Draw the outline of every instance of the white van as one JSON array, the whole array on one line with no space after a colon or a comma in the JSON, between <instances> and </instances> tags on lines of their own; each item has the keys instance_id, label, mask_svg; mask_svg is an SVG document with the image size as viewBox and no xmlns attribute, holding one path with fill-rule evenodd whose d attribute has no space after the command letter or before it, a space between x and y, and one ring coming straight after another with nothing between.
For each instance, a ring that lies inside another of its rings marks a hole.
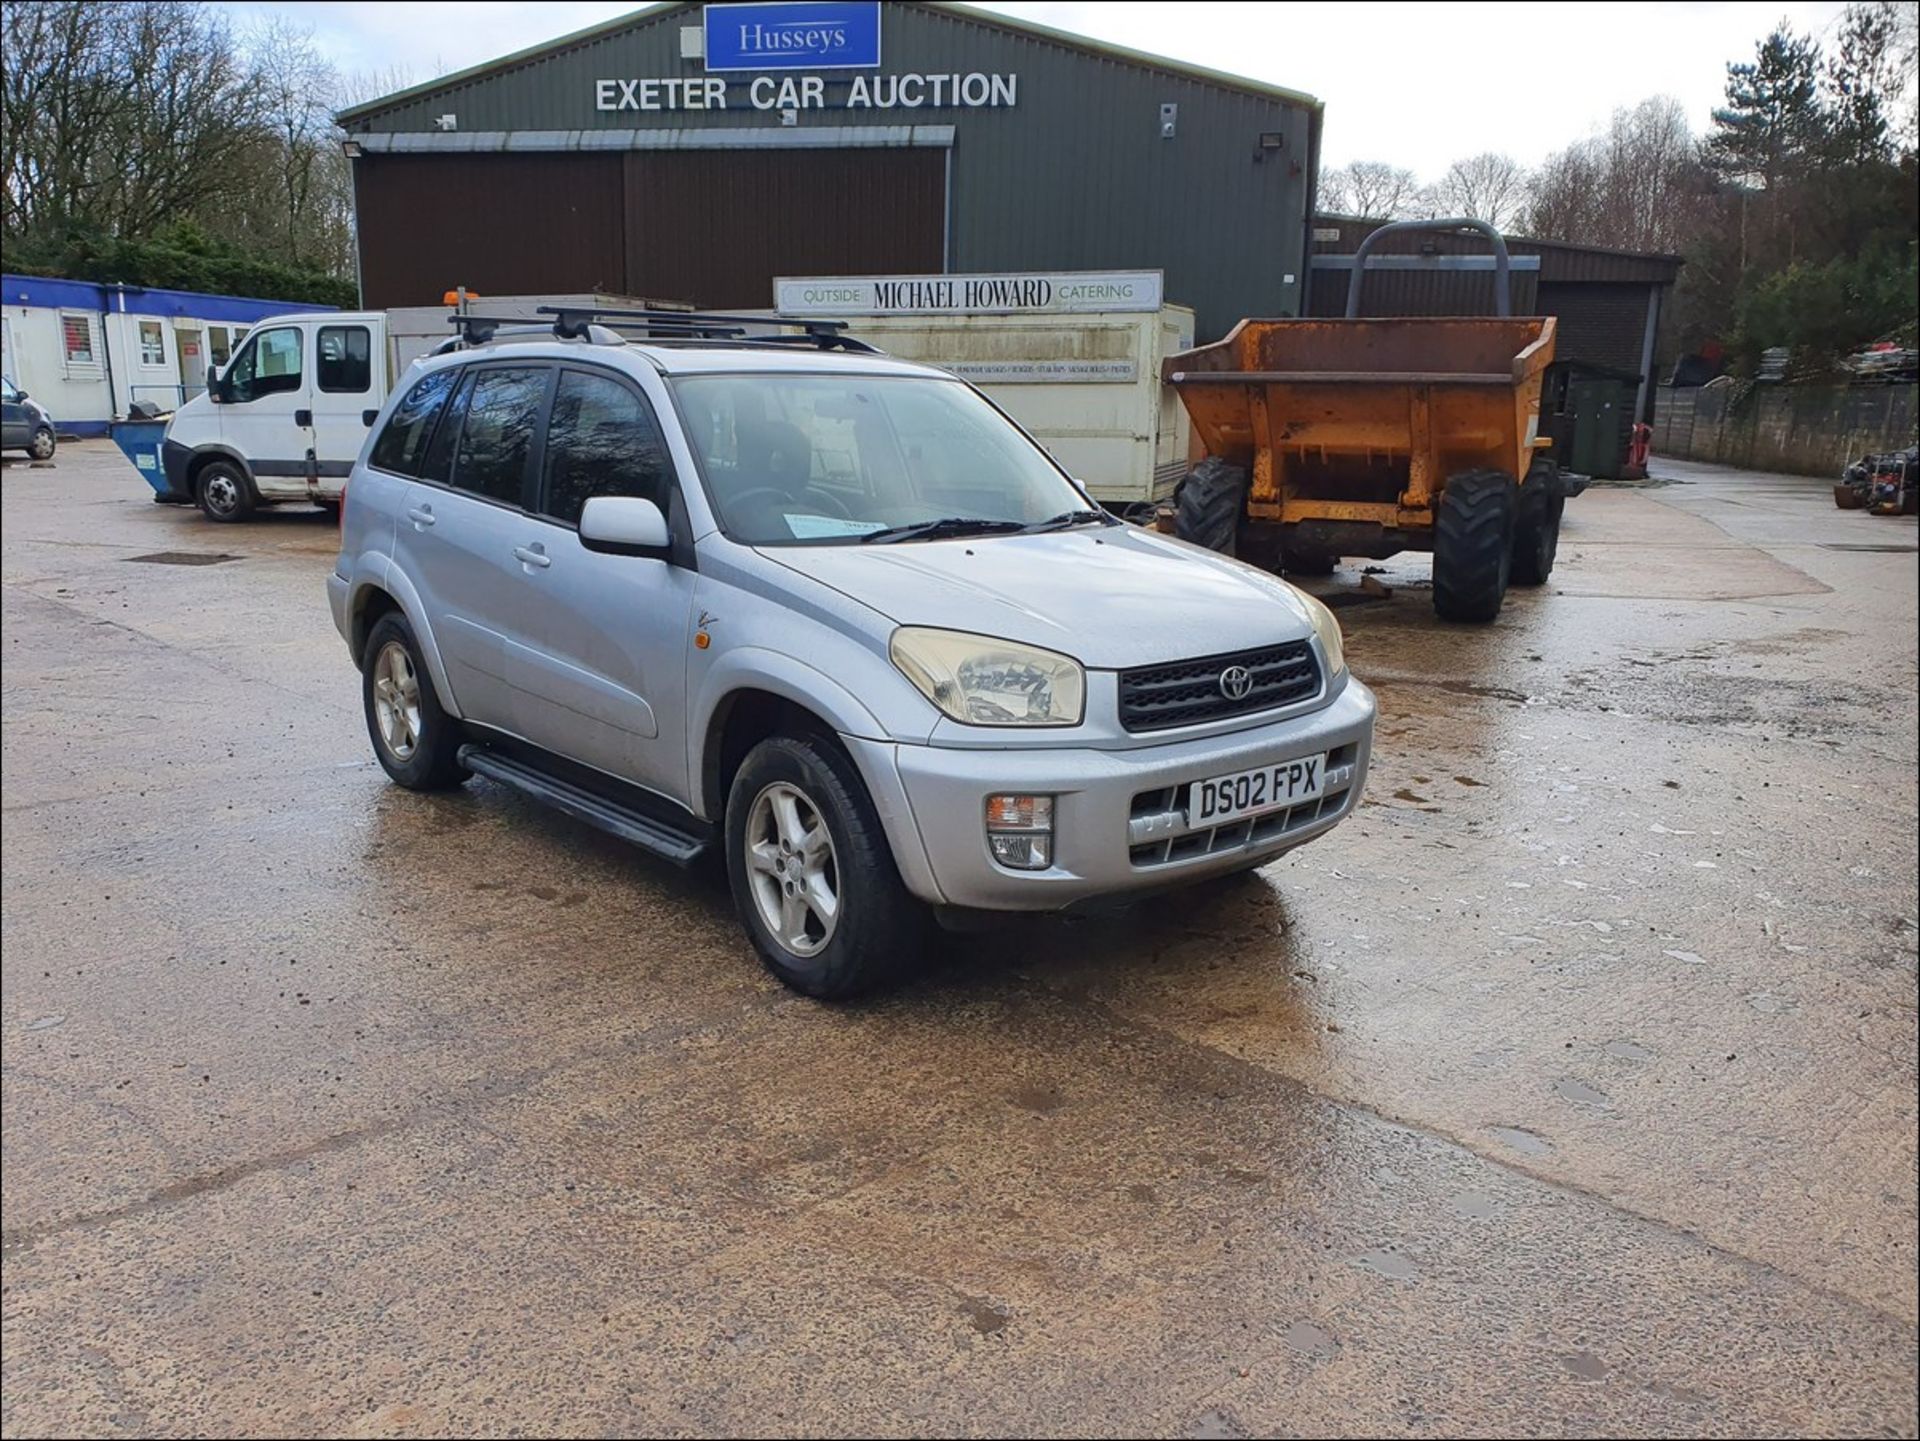
<instances>
[{"instance_id":1,"label":"white van","mask_svg":"<svg viewBox=\"0 0 1920 1441\"><path fill-rule=\"evenodd\" d=\"M162 499L198 504L209 518L225 522L243 519L258 506L293 501L335 506L392 382L386 317L381 312L313 312L266 318L256 324L222 370L209 370L207 391L183 403L168 423L160 454L168 488Z\"/></svg>"}]
</instances>

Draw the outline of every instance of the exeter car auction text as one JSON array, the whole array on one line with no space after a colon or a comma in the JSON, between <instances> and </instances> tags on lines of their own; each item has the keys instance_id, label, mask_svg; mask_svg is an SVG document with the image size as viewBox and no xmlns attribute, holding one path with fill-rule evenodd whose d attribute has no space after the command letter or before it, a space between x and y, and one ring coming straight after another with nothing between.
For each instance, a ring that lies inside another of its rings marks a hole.
<instances>
[{"instance_id":1,"label":"exeter car auction text","mask_svg":"<svg viewBox=\"0 0 1920 1441\"><path fill-rule=\"evenodd\" d=\"M965 74L910 74L852 78L840 108L1009 107L1016 105L1017 75L973 72ZM726 110L729 106L730 81L710 76L596 80L595 107L602 111ZM749 103L757 110L827 109L826 77L811 74L781 77L759 76L744 85Z\"/></svg>"}]
</instances>

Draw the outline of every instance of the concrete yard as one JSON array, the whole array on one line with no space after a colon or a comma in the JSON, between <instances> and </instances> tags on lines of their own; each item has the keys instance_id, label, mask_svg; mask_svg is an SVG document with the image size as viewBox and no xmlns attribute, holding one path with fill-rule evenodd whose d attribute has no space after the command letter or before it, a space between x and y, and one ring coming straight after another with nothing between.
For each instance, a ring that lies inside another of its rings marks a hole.
<instances>
[{"instance_id":1,"label":"concrete yard","mask_svg":"<svg viewBox=\"0 0 1920 1441\"><path fill-rule=\"evenodd\" d=\"M1354 671L1378 689L1383 711L1366 805L1348 825L1254 875L1119 914L947 940L915 984L838 1010L787 994L753 960L719 883L682 874L488 783L429 797L392 788L371 758L355 677L324 603L335 530L322 514L290 508L229 528L156 504L120 453L97 441L4 469L4 1434L415 1435L437 1433L1916 1434L1916 522L1835 511L1823 481L1655 463L1666 484L1595 490L1570 503L1558 574L1483 630L1436 623L1417 556L1387 565L1392 597L1341 608ZM1315 589L1355 594L1353 566Z\"/></svg>"}]
</instances>

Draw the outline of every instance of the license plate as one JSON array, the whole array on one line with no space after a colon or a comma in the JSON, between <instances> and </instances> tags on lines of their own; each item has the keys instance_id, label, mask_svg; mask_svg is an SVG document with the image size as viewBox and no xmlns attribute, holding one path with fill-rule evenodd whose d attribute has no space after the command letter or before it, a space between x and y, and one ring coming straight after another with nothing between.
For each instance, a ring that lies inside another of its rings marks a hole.
<instances>
[{"instance_id":1,"label":"license plate","mask_svg":"<svg viewBox=\"0 0 1920 1441\"><path fill-rule=\"evenodd\" d=\"M1298 805L1319 798L1323 789L1326 757L1323 753L1279 762L1248 771L1193 782L1187 815L1189 826L1214 826L1267 811Z\"/></svg>"}]
</instances>

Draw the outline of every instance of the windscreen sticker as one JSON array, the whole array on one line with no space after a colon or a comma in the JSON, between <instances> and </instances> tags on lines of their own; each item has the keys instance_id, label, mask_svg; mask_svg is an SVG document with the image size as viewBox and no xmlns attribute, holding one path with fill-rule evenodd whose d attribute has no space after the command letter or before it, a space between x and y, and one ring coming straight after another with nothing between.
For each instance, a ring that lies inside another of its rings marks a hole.
<instances>
[{"instance_id":1,"label":"windscreen sticker","mask_svg":"<svg viewBox=\"0 0 1920 1441\"><path fill-rule=\"evenodd\" d=\"M806 539L862 535L884 529L883 523L853 520L810 514L786 514L784 518L791 533L796 539Z\"/></svg>"}]
</instances>

